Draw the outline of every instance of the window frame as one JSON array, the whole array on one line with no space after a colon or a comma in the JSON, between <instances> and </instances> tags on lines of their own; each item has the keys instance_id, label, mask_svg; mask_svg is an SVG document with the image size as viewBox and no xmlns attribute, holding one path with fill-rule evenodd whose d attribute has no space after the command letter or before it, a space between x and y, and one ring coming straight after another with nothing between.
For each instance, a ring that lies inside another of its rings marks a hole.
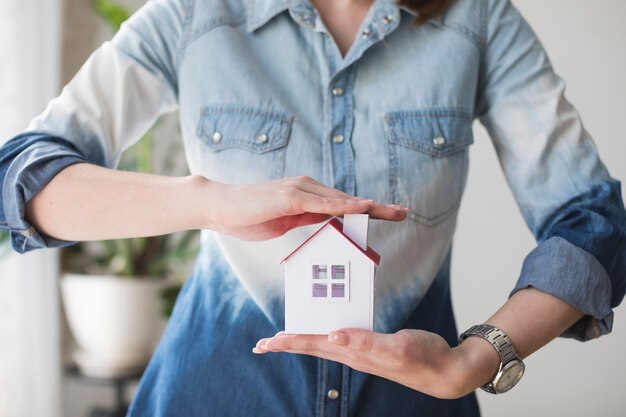
<instances>
[{"instance_id":1,"label":"window frame","mask_svg":"<svg viewBox=\"0 0 626 417\"><path fill-rule=\"evenodd\" d=\"M308 274L308 282L307 289L309 299L313 302L321 303L350 302L350 265L349 261L334 261L322 260L309 261ZM313 297L313 288L314 284L326 284L326 297ZM332 297L332 283L338 284L340 283L344 284L344 297ZM314 278L313 270L316 265L319 266L326 266L327 270L327 274L325 279ZM344 279L332 279L332 270L333 266L344 266Z\"/></svg>"}]
</instances>

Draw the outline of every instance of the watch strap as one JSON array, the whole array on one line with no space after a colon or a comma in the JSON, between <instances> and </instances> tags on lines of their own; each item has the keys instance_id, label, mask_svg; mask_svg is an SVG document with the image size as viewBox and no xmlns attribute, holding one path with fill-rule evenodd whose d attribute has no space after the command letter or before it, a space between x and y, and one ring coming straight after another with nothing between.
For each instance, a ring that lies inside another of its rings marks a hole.
<instances>
[{"instance_id":1,"label":"watch strap","mask_svg":"<svg viewBox=\"0 0 626 417\"><path fill-rule=\"evenodd\" d=\"M466 338L470 336L478 336L482 337L488 341L493 345L500 357L502 366L514 359L518 358L514 347L509 337L500 329L494 326L486 324L482 324L478 325L474 325L461 334L459 338L459 344Z\"/></svg>"},{"instance_id":2,"label":"watch strap","mask_svg":"<svg viewBox=\"0 0 626 417\"><path fill-rule=\"evenodd\" d=\"M523 362L520 360L510 339L502 330L494 326L486 324L472 326L459 336L459 345L466 338L470 336L479 336L490 342L496 350L501 360L498 371L493 380L480 387L482 389L492 394L498 394L501 392L496 388L496 383L500 378L505 367L509 363L515 361L520 362L523 367Z\"/></svg>"}]
</instances>

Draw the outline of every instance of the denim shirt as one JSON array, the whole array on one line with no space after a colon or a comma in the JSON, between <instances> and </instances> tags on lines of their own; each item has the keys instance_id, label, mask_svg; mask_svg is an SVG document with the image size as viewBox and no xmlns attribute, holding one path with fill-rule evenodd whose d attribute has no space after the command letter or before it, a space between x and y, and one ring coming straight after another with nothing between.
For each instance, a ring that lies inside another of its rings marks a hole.
<instances>
[{"instance_id":1,"label":"denim shirt","mask_svg":"<svg viewBox=\"0 0 626 417\"><path fill-rule=\"evenodd\" d=\"M611 332L613 309L626 292L626 217L618 181L610 177L576 111L564 97L564 83L554 72L538 38L508 0L459 0L443 15L415 28L413 12L388 0L375 0L346 56L342 56L309 0L153 0L136 13L113 39L96 50L70 84L24 132L0 148L1 189L0 226L10 230L16 252L72 244L41 234L25 221L24 206L59 170L81 161L115 168L122 151L136 142L160 114L178 109L190 172L221 182L251 183L304 174L351 194L410 207L411 213L405 222L371 222L369 241L382 257L376 280L375 329L383 333L411 327L436 332L456 346L457 333L450 302L449 281L452 240L468 171L468 152L473 143L472 124L477 118L488 130L506 178L537 246L526 258L512 292L531 286L559 297L587 315L564 334L584 341ZM129 414L135 416L255 415L264 416L478 416L474 394L455 400L438 400L382 378L366 375L334 362L299 355L254 355L249 351L257 340L284 328L284 288L280 260L320 226L310 226L266 242L245 242L209 231L202 231L202 246L193 273L183 289L165 333L141 381ZM340 397L326 395L333 388Z\"/></svg>"}]
</instances>

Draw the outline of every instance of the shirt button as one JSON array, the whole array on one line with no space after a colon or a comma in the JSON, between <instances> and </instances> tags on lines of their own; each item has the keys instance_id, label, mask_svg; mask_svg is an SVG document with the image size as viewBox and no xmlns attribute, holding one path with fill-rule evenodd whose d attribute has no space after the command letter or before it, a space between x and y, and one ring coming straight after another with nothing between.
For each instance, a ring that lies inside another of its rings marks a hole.
<instances>
[{"instance_id":1,"label":"shirt button","mask_svg":"<svg viewBox=\"0 0 626 417\"><path fill-rule=\"evenodd\" d=\"M265 134L261 134L256 137L257 143L262 144L266 143L268 140L268 136Z\"/></svg>"},{"instance_id":2,"label":"shirt button","mask_svg":"<svg viewBox=\"0 0 626 417\"><path fill-rule=\"evenodd\" d=\"M212 140L214 143L218 143L220 142L222 138L222 134L221 133L216 131L217 132L214 132L212 136Z\"/></svg>"},{"instance_id":3,"label":"shirt button","mask_svg":"<svg viewBox=\"0 0 626 417\"><path fill-rule=\"evenodd\" d=\"M337 144L341 144L344 140L344 136L340 134L333 137L333 142Z\"/></svg>"},{"instance_id":4,"label":"shirt button","mask_svg":"<svg viewBox=\"0 0 626 417\"><path fill-rule=\"evenodd\" d=\"M334 389L332 389L328 391L327 396L330 400L335 400L339 397L339 393L338 390Z\"/></svg>"},{"instance_id":5,"label":"shirt button","mask_svg":"<svg viewBox=\"0 0 626 417\"><path fill-rule=\"evenodd\" d=\"M433 141L434 145L439 146L443 145L445 142L445 138L441 136L438 136L433 139Z\"/></svg>"},{"instance_id":6,"label":"shirt button","mask_svg":"<svg viewBox=\"0 0 626 417\"><path fill-rule=\"evenodd\" d=\"M393 21L393 17L390 15L386 15L383 19L383 20L385 24L389 24Z\"/></svg>"},{"instance_id":7,"label":"shirt button","mask_svg":"<svg viewBox=\"0 0 626 417\"><path fill-rule=\"evenodd\" d=\"M367 38L371 35L371 31L369 29L365 29L361 34L361 35L363 38Z\"/></svg>"},{"instance_id":8,"label":"shirt button","mask_svg":"<svg viewBox=\"0 0 626 417\"><path fill-rule=\"evenodd\" d=\"M336 87L332 89L332 94L335 96L342 96L344 92L344 90L340 87Z\"/></svg>"}]
</instances>

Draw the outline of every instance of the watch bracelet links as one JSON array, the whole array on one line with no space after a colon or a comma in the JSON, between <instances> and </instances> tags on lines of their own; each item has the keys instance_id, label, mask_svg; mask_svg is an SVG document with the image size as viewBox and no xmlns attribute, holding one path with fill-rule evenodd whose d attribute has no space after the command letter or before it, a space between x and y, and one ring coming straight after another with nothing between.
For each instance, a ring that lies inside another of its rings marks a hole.
<instances>
[{"instance_id":1,"label":"watch bracelet links","mask_svg":"<svg viewBox=\"0 0 626 417\"><path fill-rule=\"evenodd\" d=\"M472 335L481 336L492 344L501 358L502 366L518 356L517 355L514 347L508 336L498 328L491 325L482 324L478 325L474 325L464 332L463 332L459 338L459 344L467 337ZM491 333L496 333L495 335L491 335Z\"/></svg>"}]
</instances>

